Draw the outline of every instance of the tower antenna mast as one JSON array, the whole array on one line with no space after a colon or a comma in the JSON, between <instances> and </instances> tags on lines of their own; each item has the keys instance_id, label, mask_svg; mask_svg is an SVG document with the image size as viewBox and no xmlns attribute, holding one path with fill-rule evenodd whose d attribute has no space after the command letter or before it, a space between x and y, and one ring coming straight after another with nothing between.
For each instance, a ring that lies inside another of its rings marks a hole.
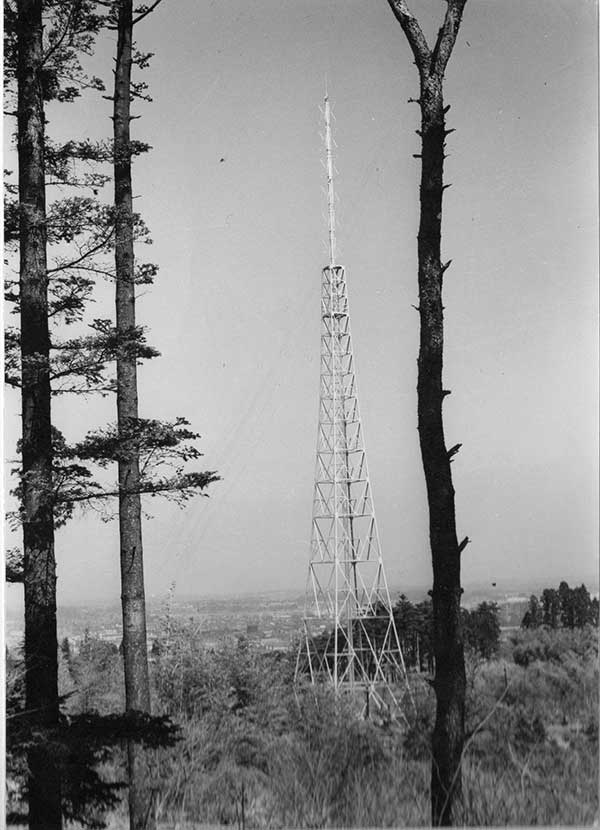
<instances>
[{"instance_id":1,"label":"tower antenna mast","mask_svg":"<svg viewBox=\"0 0 600 830\"><path fill-rule=\"evenodd\" d=\"M362 701L363 713L368 713L373 705L404 717L404 698L407 694L414 706L396 627L384 569L367 464L355 374L345 270L337 261L336 242L332 116L329 98L326 93L324 105L327 188L329 264L322 269L321 296L320 401L313 507L311 547L304 619L304 636L300 644L296 667L296 681L306 677L313 683L321 681L330 683L336 692L349 691Z\"/></svg>"},{"instance_id":2,"label":"tower antenna mast","mask_svg":"<svg viewBox=\"0 0 600 830\"><path fill-rule=\"evenodd\" d=\"M329 265L331 269L336 266L336 232L335 209L334 172L333 151L333 141L331 125L331 108L328 96L326 92L324 103L325 136L326 154L327 186L328 214L328 231Z\"/></svg>"}]
</instances>

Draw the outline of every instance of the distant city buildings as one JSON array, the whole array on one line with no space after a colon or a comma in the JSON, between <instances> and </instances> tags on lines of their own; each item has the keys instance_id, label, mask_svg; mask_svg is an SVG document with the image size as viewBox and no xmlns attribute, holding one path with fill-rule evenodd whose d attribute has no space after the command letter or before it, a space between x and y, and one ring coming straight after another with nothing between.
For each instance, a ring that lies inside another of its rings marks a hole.
<instances>
[{"instance_id":1,"label":"distant city buildings","mask_svg":"<svg viewBox=\"0 0 600 830\"><path fill-rule=\"evenodd\" d=\"M243 638L265 650L287 650L301 632L304 598L299 595L283 595L278 593L247 596L171 600L168 608L166 602L149 601L147 614L148 650L152 650L154 643L164 641L169 625L192 627L195 641L206 648L215 648L226 639ZM60 608L58 614L58 627L59 643L67 638L73 653L78 653L82 641L86 635L120 646L122 637L120 606L102 605ZM519 627L527 609L530 593L487 594L482 590L468 592L464 599L464 606L470 609L485 601L498 603L500 627L507 629ZM9 651L14 652L21 646L23 638L23 615L13 614L5 618L5 642ZM394 602L400 592L392 592ZM414 595L416 602L426 597ZM598 597L597 591L590 596Z\"/></svg>"}]
</instances>

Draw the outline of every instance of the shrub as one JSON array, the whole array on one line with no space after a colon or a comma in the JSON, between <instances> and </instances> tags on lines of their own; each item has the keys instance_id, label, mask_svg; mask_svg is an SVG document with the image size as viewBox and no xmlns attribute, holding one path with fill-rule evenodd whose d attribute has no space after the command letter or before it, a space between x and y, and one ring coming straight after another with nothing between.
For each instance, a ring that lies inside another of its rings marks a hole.
<instances>
[{"instance_id":1,"label":"shrub","mask_svg":"<svg viewBox=\"0 0 600 830\"><path fill-rule=\"evenodd\" d=\"M430 737L435 715L435 697L423 674L410 677L415 707L406 706L407 724L374 717L366 721L357 716L361 706L325 687L293 687L295 653L264 653L244 640L222 642L217 648L204 649L189 626L170 625L167 637L159 639L153 653L152 676L155 709L178 719L182 740L174 747L148 750L146 783L159 821L207 823L270 828L286 826L420 826L429 824ZM469 650L464 762L464 820L465 825L590 822L597 807L598 747L598 647L593 630L541 629L517 632L501 645L501 657L485 660L478 651ZM89 639L89 648L79 655L79 670L67 653L62 658L63 687L71 690L71 714L85 701L80 683L104 709L113 705L120 686L120 656ZM106 771L106 780L117 782L125 770L117 752ZM19 698L18 664L12 665L13 697Z\"/></svg>"}]
</instances>

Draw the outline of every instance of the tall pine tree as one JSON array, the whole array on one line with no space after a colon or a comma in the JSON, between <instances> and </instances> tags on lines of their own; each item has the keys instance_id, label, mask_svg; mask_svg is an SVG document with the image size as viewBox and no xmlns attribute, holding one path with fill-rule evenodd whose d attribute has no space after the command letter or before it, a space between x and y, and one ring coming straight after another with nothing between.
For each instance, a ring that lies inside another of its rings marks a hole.
<instances>
[{"instance_id":1,"label":"tall pine tree","mask_svg":"<svg viewBox=\"0 0 600 830\"><path fill-rule=\"evenodd\" d=\"M24 559L23 570L25 605L25 706L35 716L40 726L50 728L58 723L59 713L57 667L56 592L56 571L52 498L52 452L50 398L47 266L46 261L46 210L44 166L44 130L42 0L17 0L17 47L19 195L21 391L22 408L21 473ZM60 780L57 768L47 746L39 745L29 752L29 830L53 829L62 827Z\"/></svg>"},{"instance_id":2,"label":"tall pine tree","mask_svg":"<svg viewBox=\"0 0 600 830\"><path fill-rule=\"evenodd\" d=\"M86 78L80 64L81 55L90 53L98 28L104 24L105 3L47 0L6 6L5 75L10 97L12 83L17 82L19 171L19 188L9 186L5 221L8 245L19 243L21 259L18 281L8 279L6 296L20 316L20 326L7 330L7 383L22 390L24 431L19 446L24 461L16 492L21 506L15 516L23 523L24 553L10 556L8 578L25 582L26 654L28 685L26 710L35 712L38 724L55 735L59 714L56 675L56 577L53 541L54 529L70 518L77 505L103 506L110 500L139 503L140 493L164 495L180 504L218 478L214 473L184 472L185 463L200 457L185 419L163 422L126 416L117 424L89 434L76 445L69 445L50 419L51 394L117 391L112 363L130 366L159 353L146 344L144 330L134 324L114 325L108 318L91 321L89 332L65 338L65 325L83 323L97 279L114 279L119 287L118 268L106 258L116 249L116 228L126 226L130 244L148 234L141 219L130 210L125 225L116 206L101 203L97 193L110 178L101 165L120 166L116 143L71 140L59 145L50 141L45 133L45 100L70 102L76 99L81 87L104 89L98 78ZM30 754L29 811L32 827L60 827L61 799L59 772L47 741L37 740ZM142 469L135 481L127 474L116 484L98 484L89 465L126 464L132 456L142 460ZM150 263L132 263L125 279L133 295L133 285L150 283L157 269ZM126 142L127 158L148 148L140 142ZM46 206L46 186L60 194ZM54 245L56 250L50 262L46 250ZM128 710L149 710L136 702Z\"/></svg>"}]
</instances>

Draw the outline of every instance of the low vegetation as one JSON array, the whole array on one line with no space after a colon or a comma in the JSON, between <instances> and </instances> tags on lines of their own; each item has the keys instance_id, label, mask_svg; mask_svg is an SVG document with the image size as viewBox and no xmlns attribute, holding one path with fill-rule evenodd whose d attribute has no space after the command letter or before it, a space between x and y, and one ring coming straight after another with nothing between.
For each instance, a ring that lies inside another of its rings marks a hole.
<instances>
[{"instance_id":1,"label":"low vegetation","mask_svg":"<svg viewBox=\"0 0 600 830\"><path fill-rule=\"evenodd\" d=\"M178 625L171 620L151 652L151 670L154 713L168 717L181 727L176 745L146 749L146 792L161 827L206 823L251 828L373 826L423 826L429 824L430 737L436 702L424 672L410 672L416 710L407 710L409 728L381 715L359 720L350 698L335 699L327 689L293 688L295 652L263 652L243 638L208 649L196 638L192 625ZM598 640L594 626L578 628L525 628L510 633L490 649L488 637L467 648L467 713L462 820L467 825L592 824L598 809ZM64 643L61 649L60 681L67 718L93 710L103 717L121 709L123 697L120 651L86 634L77 655ZM125 754L118 746L101 756L99 771L103 780L113 783L126 780ZM10 707L17 712L21 695L18 660L9 661ZM127 810L120 804L107 816L111 827L126 826ZM80 815L89 827L103 820L98 801ZM9 793L16 813L19 797L17 764Z\"/></svg>"}]
</instances>

